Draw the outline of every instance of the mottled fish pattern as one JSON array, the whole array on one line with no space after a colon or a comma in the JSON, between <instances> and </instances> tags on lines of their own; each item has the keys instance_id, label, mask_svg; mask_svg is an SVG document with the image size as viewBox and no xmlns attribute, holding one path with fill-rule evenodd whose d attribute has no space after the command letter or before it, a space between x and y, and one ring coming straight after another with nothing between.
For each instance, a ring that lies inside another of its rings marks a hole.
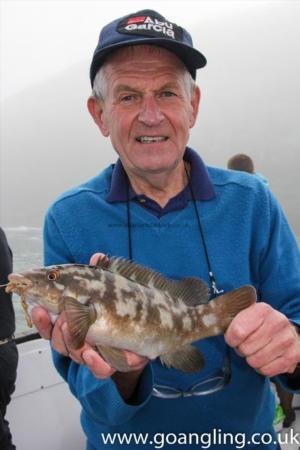
<instances>
[{"instance_id":1,"label":"mottled fish pattern","mask_svg":"<svg viewBox=\"0 0 300 450\"><path fill-rule=\"evenodd\" d=\"M9 275L9 283L6 290L16 292L21 296L22 304L27 315L28 305L40 305L55 316L64 310L75 349L80 348L85 341L96 347L104 358L119 371L129 370L123 351L125 349L152 359L159 357L166 366L189 372L199 371L204 365L202 354L189 344L198 340L224 333L236 314L256 301L256 290L249 285L236 289L210 301L207 284L197 278L186 278L179 281L169 279L154 271L121 258L111 258L104 263L94 266L71 264L52 266Z\"/></svg>"}]
</instances>

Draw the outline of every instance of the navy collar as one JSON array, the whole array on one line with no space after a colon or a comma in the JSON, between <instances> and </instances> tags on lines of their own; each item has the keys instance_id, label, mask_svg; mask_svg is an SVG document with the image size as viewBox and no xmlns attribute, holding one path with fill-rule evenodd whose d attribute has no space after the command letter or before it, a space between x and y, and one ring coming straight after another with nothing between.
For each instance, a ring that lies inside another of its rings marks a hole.
<instances>
[{"instance_id":1,"label":"navy collar","mask_svg":"<svg viewBox=\"0 0 300 450\"><path fill-rule=\"evenodd\" d=\"M203 200L205 201L214 199L216 195L213 185L208 175L207 169L200 156L195 151L188 147L187 146L183 159L191 164L191 176L190 181L195 200ZM107 202L125 202L136 197L137 195L129 185L129 199L128 197L128 177L119 158L113 169L110 190L106 198ZM187 190L186 186L183 190Z\"/></svg>"}]
</instances>

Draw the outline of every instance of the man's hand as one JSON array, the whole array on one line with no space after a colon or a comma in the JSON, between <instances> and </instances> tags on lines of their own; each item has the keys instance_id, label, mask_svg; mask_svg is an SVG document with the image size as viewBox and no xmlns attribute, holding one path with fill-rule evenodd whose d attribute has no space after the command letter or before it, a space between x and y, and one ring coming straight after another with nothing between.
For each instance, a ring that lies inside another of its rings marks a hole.
<instances>
[{"instance_id":1,"label":"man's hand","mask_svg":"<svg viewBox=\"0 0 300 450\"><path fill-rule=\"evenodd\" d=\"M246 358L247 363L262 375L272 377L284 373L293 373L297 365L300 361L300 339L295 328L289 321L286 316L265 303L257 303L242 311L235 317L229 326L225 334L225 339L228 345L236 349L237 353Z\"/></svg>"}]
</instances>

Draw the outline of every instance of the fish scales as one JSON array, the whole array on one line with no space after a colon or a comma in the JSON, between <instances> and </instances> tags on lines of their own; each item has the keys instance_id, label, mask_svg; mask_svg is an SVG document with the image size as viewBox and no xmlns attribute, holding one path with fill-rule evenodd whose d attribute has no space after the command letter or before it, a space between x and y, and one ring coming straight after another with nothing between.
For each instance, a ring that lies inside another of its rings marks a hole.
<instances>
[{"instance_id":1,"label":"fish scales","mask_svg":"<svg viewBox=\"0 0 300 450\"><path fill-rule=\"evenodd\" d=\"M119 332L118 330L122 329L122 342L127 339L126 344L128 349L132 349L136 342L137 338L149 339L159 335L159 339L164 334L175 334L172 332L176 329L175 337L182 340L184 329L182 315L188 314L188 307L182 302L172 302L172 299L166 294L157 290L146 288L135 283L120 276L107 273L105 279L105 283L107 287L104 296L101 300L101 305L106 310L101 313L111 325L112 330L111 337L118 336ZM99 301L96 295L92 300L96 302ZM117 342L113 341L112 345L119 345L117 337Z\"/></svg>"},{"instance_id":2,"label":"fish scales","mask_svg":"<svg viewBox=\"0 0 300 450\"><path fill-rule=\"evenodd\" d=\"M67 277L66 282L68 287L66 293L77 298L81 296L89 297L91 301L97 302L101 298L102 305L106 305L107 314L111 316L111 320L124 320L124 318L135 319L137 324L144 325L150 320L150 325L158 325L169 330L176 329L176 333L180 333L184 330L190 332L192 328L196 328L199 317L193 313L192 309L187 307L181 300L174 301L166 294L160 291L141 286L123 277L106 272L93 271L92 274L88 271L84 271L80 276L78 270L71 269L66 271L71 275ZM189 322L182 320L189 315L190 320ZM76 283L79 279L80 283Z\"/></svg>"},{"instance_id":3,"label":"fish scales","mask_svg":"<svg viewBox=\"0 0 300 450\"><path fill-rule=\"evenodd\" d=\"M129 369L122 350L126 349L151 359L158 357L169 367L173 367L186 372L195 372L203 367L203 358L201 353L189 345L200 339L224 333L234 316L240 311L256 301L256 292L252 286L245 286L225 294L209 302L207 285L202 280L194 278L179 280L171 280L152 270L119 258L111 258L105 266L91 266L75 264L60 265L31 270L9 276L8 291L13 291L20 294L25 308L27 304L38 304L52 313L58 314L64 309L74 347L79 349L85 341L97 348L107 361L118 370L125 371Z\"/></svg>"}]
</instances>

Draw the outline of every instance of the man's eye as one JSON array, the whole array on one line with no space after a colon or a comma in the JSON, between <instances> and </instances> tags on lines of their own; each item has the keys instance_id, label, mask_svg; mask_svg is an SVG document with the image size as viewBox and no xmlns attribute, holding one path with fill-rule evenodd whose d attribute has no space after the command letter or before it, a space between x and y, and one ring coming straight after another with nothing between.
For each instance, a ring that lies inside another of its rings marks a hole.
<instances>
[{"instance_id":1,"label":"man's eye","mask_svg":"<svg viewBox=\"0 0 300 450\"><path fill-rule=\"evenodd\" d=\"M134 100L135 100L136 96L132 94L130 94L128 95L122 96L121 99L122 102L130 102Z\"/></svg>"},{"instance_id":2,"label":"man's eye","mask_svg":"<svg viewBox=\"0 0 300 450\"><path fill-rule=\"evenodd\" d=\"M170 91L164 91L160 94L162 98L163 97L172 97L177 95L173 92L171 91Z\"/></svg>"}]
</instances>

